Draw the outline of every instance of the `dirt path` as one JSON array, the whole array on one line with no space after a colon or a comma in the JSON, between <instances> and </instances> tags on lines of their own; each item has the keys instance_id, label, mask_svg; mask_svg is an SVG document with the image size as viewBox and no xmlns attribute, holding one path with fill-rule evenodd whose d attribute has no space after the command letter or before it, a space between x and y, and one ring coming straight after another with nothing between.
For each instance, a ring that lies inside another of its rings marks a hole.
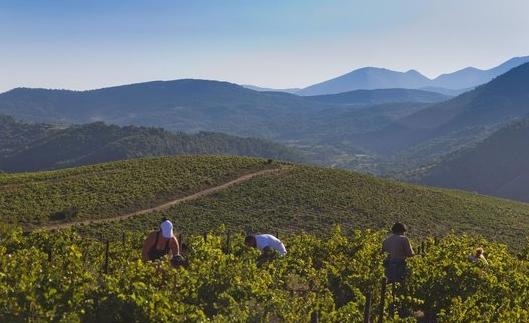
<instances>
[{"instance_id":1,"label":"dirt path","mask_svg":"<svg viewBox=\"0 0 529 323\"><path fill-rule=\"evenodd\" d=\"M34 229L37 230L50 230L66 228L82 224L86 225L90 224L110 222L127 219L135 216L167 209L175 205L185 202L198 199L226 189L230 187L252 179L254 177L273 173L281 171L284 167L263 170L245 175L233 180L218 186L212 187L196 193L170 201L160 205L150 208L141 210L126 214L108 218L76 221L65 223L45 225Z\"/></svg>"}]
</instances>

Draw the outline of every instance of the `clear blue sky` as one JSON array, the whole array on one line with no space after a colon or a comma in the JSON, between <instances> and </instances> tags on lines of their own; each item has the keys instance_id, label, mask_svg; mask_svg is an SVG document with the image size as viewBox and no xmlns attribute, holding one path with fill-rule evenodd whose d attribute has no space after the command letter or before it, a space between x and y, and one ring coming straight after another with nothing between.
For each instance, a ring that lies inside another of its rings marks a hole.
<instances>
[{"instance_id":1,"label":"clear blue sky","mask_svg":"<svg viewBox=\"0 0 529 323\"><path fill-rule=\"evenodd\" d=\"M513 56L529 55L529 1L525 0L319 0L209 0L10 0L0 0L0 92L19 86L82 89L160 79L195 78L217 79L273 87L300 87L324 80L360 67L377 66L400 70L416 69L430 77L471 65L482 68L492 67Z\"/></svg>"}]
</instances>

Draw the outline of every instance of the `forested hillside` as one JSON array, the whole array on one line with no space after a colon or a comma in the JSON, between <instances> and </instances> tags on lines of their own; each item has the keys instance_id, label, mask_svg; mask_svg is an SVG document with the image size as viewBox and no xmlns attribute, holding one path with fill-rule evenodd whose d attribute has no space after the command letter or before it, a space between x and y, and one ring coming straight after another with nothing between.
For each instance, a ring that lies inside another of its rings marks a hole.
<instances>
[{"instance_id":1,"label":"forested hillside","mask_svg":"<svg viewBox=\"0 0 529 323\"><path fill-rule=\"evenodd\" d=\"M303 161L302 154L294 150L275 143L260 139L236 137L218 133L209 133L203 132L196 134L174 133L158 128L107 125L101 122L83 125L77 125L59 129L53 126L44 124L29 124L15 121L8 117L3 117L0 121L0 131L7 140L0 142L0 170L12 172L53 169L92 164L109 161L152 156L163 156L185 154L204 154L252 156L294 161Z\"/></svg>"},{"instance_id":2,"label":"forested hillside","mask_svg":"<svg viewBox=\"0 0 529 323\"><path fill-rule=\"evenodd\" d=\"M18 122L11 117L0 114L0 156L3 157L12 154L17 151L23 149L35 141L44 138L54 132L55 128L54 126L43 124L30 124Z\"/></svg>"},{"instance_id":3,"label":"forested hillside","mask_svg":"<svg viewBox=\"0 0 529 323\"><path fill-rule=\"evenodd\" d=\"M494 195L529 202L529 120L517 122L498 131L484 141L474 146L455 153L439 163L420 171L417 180L424 184L444 187L457 188L489 195Z\"/></svg>"},{"instance_id":4,"label":"forested hillside","mask_svg":"<svg viewBox=\"0 0 529 323\"><path fill-rule=\"evenodd\" d=\"M380 130L399 119L428 108L435 102L446 99L444 95L418 90L393 89L380 91L364 91L312 98L277 92L258 92L227 82L183 79L183 80L150 82L86 91L74 91L18 88L0 95L0 113L5 113L24 120L79 123L101 121L121 125L156 126L171 131L197 132L201 131L218 132L239 136L264 138L302 150L322 165L357 168L357 154L365 154L366 149L359 149L360 145L356 141L359 135Z\"/></svg>"},{"instance_id":5,"label":"forested hillside","mask_svg":"<svg viewBox=\"0 0 529 323\"><path fill-rule=\"evenodd\" d=\"M413 102L434 103L448 100L451 97L449 96L434 92L422 90L401 88L388 89L358 90L334 94L308 96L304 97L309 100L312 100L324 103L359 105L372 105L388 103L400 103L404 102L409 103Z\"/></svg>"}]
</instances>

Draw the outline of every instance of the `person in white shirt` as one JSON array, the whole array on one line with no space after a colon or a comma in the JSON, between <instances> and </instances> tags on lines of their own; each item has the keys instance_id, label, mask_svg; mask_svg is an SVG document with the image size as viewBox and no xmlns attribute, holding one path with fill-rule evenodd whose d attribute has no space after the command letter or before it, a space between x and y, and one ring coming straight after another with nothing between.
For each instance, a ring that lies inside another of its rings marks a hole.
<instances>
[{"instance_id":1,"label":"person in white shirt","mask_svg":"<svg viewBox=\"0 0 529 323\"><path fill-rule=\"evenodd\" d=\"M245 244L251 247L256 248L262 251L266 251L266 249L271 249L275 250L282 256L286 255L287 251L283 243L279 239L272 235L268 234L261 234L259 235L250 235L246 236L245 240Z\"/></svg>"}]
</instances>

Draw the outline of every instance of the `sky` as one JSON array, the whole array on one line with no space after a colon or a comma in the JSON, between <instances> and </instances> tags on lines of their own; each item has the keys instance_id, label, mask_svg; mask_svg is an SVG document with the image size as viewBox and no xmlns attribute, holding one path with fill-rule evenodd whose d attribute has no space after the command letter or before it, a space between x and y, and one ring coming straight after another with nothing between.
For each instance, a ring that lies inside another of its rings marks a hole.
<instances>
[{"instance_id":1,"label":"sky","mask_svg":"<svg viewBox=\"0 0 529 323\"><path fill-rule=\"evenodd\" d=\"M366 66L384 67L400 71L415 69L429 77L467 67L490 68L512 57L529 55L529 0L291 0L52 0L0 0L0 92L19 87L86 89L154 80L169 80L183 78L215 79L274 88L304 87Z\"/></svg>"}]
</instances>

